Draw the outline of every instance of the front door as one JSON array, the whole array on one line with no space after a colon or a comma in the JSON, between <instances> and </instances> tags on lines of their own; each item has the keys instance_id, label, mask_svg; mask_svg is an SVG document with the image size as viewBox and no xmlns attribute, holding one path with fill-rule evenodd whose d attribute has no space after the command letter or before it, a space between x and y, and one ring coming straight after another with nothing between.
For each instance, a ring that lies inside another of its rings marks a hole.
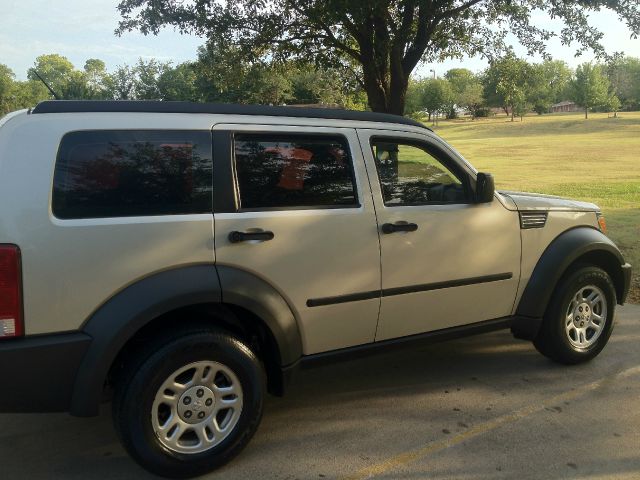
<instances>
[{"instance_id":1,"label":"front door","mask_svg":"<svg viewBox=\"0 0 640 480\"><path fill-rule=\"evenodd\" d=\"M293 309L300 326L305 354L309 354L372 342L375 336L380 300L380 256L375 213L368 180L357 135L354 129L295 126L217 125L214 129L214 137L231 143L231 148L216 150L214 162L229 161L232 167L235 196L234 204L228 213L214 213L217 264L236 267L254 274L278 290Z\"/></svg>"},{"instance_id":2,"label":"front door","mask_svg":"<svg viewBox=\"0 0 640 480\"><path fill-rule=\"evenodd\" d=\"M496 199L491 203L478 204L473 201L474 173L470 167L437 137L426 134L403 133L396 135L387 131L358 130L371 182L380 230L382 277L382 296L377 341L483 321L511 315L520 273L520 233L517 213L508 210Z\"/></svg>"}]
</instances>

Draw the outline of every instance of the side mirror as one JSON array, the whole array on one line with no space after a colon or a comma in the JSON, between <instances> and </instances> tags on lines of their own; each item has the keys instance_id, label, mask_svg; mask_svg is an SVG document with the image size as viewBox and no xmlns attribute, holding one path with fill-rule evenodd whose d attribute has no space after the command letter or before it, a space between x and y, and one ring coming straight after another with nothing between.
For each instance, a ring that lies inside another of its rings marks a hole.
<instances>
[{"instance_id":1,"label":"side mirror","mask_svg":"<svg viewBox=\"0 0 640 480\"><path fill-rule=\"evenodd\" d=\"M494 200L495 186L494 179L492 175L488 173L477 173L476 190L476 203L490 203Z\"/></svg>"}]
</instances>

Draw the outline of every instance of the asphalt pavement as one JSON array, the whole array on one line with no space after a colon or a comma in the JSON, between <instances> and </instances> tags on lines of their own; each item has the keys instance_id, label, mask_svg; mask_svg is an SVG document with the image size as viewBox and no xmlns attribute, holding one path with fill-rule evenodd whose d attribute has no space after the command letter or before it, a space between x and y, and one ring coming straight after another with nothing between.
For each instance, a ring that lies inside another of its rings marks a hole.
<instances>
[{"instance_id":1,"label":"asphalt pavement","mask_svg":"<svg viewBox=\"0 0 640 480\"><path fill-rule=\"evenodd\" d=\"M591 363L572 367L556 365L538 354L528 342L514 340L508 331L494 333L308 370L298 377L285 398L268 398L263 421L253 441L235 461L204 478L212 480L257 479L508 479L640 479L640 306L629 305L618 309L616 326L608 347ZM120 446L111 425L109 406L105 406L99 418L81 419L62 414L0 414L0 479L153 479L127 456Z\"/></svg>"}]
</instances>

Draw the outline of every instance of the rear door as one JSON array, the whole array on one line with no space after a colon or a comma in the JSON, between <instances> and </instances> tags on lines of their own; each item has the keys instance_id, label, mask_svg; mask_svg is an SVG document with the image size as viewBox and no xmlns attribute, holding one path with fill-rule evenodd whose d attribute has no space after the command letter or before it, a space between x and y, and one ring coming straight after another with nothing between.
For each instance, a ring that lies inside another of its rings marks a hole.
<instances>
[{"instance_id":1,"label":"rear door","mask_svg":"<svg viewBox=\"0 0 640 480\"><path fill-rule=\"evenodd\" d=\"M216 263L248 271L274 286L291 306L299 322L305 355L374 341L380 301L380 256L375 213L368 181L355 129L260 125L216 125L214 129L215 187L216 192L215 212ZM234 187L224 192L226 184Z\"/></svg>"},{"instance_id":2,"label":"rear door","mask_svg":"<svg viewBox=\"0 0 640 480\"><path fill-rule=\"evenodd\" d=\"M379 223L382 260L382 299L377 341L463 325L511 315L520 273L520 232L517 213L508 210L495 198L492 203L474 203L474 172L443 141L427 135L376 130L358 130L368 168Z\"/></svg>"}]
</instances>

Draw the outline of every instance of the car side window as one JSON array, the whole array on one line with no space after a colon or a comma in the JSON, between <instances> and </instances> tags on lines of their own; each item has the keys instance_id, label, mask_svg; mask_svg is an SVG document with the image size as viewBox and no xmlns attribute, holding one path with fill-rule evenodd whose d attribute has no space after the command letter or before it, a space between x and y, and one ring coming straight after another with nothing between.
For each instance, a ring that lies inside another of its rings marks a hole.
<instances>
[{"instance_id":1,"label":"car side window","mask_svg":"<svg viewBox=\"0 0 640 480\"><path fill-rule=\"evenodd\" d=\"M236 134L234 140L234 155L241 210L308 208L334 208L358 206L357 192L352 159L346 138L341 136L297 134Z\"/></svg>"},{"instance_id":2,"label":"car side window","mask_svg":"<svg viewBox=\"0 0 640 480\"><path fill-rule=\"evenodd\" d=\"M212 209L212 174L211 133L206 131L95 130L71 132L65 135L61 142L55 167L52 206L52 211L58 219L72 219L210 213Z\"/></svg>"},{"instance_id":3,"label":"car side window","mask_svg":"<svg viewBox=\"0 0 640 480\"><path fill-rule=\"evenodd\" d=\"M424 144L386 139L373 139L372 144L373 153L384 200L385 206L399 206L433 204L444 204L467 203L468 197L462 175L455 173L440 160L444 154Z\"/></svg>"}]
</instances>

